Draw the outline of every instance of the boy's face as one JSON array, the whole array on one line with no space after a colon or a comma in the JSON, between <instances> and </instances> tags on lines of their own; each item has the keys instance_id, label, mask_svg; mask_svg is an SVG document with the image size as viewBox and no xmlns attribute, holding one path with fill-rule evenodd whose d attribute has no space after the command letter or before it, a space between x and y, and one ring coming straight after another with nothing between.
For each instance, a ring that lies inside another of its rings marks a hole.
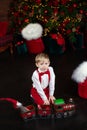
<instances>
[{"instance_id":1,"label":"boy's face","mask_svg":"<svg viewBox=\"0 0 87 130\"><path fill-rule=\"evenodd\" d=\"M36 63L36 65L40 70L44 72L45 71L47 70L50 64L50 63L49 59L44 59L40 61L41 62Z\"/></svg>"}]
</instances>

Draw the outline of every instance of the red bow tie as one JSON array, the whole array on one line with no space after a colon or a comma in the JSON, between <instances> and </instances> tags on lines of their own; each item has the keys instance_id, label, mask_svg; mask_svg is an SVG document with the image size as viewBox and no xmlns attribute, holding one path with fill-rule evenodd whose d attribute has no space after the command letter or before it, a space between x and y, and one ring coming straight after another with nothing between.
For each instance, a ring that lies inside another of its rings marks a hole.
<instances>
[{"instance_id":1,"label":"red bow tie","mask_svg":"<svg viewBox=\"0 0 87 130\"><path fill-rule=\"evenodd\" d=\"M39 72L39 73L41 76L45 74L48 74L50 72L48 70L44 72Z\"/></svg>"}]
</instances>

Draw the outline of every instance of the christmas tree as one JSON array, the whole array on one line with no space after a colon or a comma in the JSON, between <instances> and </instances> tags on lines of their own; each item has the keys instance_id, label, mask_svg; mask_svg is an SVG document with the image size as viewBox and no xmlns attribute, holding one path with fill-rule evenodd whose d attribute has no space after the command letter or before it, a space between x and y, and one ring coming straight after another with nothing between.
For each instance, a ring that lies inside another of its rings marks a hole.
<instances>
[{"instance_id":1,"label":"christmas tree","mask_svg":"<svg viewBox=\"0 0 87 130\"><path fill-rule=\"evenodd\" d=\"M82 30L81 29L86 26L87 9L87 5L86 1L78 0L42 0L15 0L12 4L11 2L10 8L8 12L10 21L11 21L11 28L13 28L14 33L18 33L17 34L21 33L21 31L27 24L32 23L39 23L43 26L44 32L43 31L43 36L47 36L48 34L53 32L60 33L64 36L67 36L71 42L75 42L75 34L77 33L81 33Z\"/></svg>"}]
</instances>

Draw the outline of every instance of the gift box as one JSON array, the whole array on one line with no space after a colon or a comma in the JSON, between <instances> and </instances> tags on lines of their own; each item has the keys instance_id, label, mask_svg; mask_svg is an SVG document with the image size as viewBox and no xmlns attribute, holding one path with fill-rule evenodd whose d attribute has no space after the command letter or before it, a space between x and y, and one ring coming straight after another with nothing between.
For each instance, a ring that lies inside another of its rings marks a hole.
<instances>
[{"instance_id":1,"label":"gift box","mask_svg":"<svg viewBox=\"0 0 87 130\"><path fill-rule=\"evenodd\" d=\"M47 53L54 54L61 54L65 52L65 47L62 45L58 44L56 39L54 39L49 36L45 36L44 38L43 36L44 47L45 45L45 50Z\"/></svg>"},{"instance_id":2,"label":"gift box","mask_svg":"<svg viewBox=\"0 0 87 130\"><path fill-rule=\"evenodd\" d=\"M28 50L27 49L26 43L25 43L22 41L19 42L15 45L17 50L17 52L19 55L22 54L26 54Z\"/></svg>"},{"instance_id":3,"label":"gift box","mask_svg":"<svg viewBox=\"0 0 87 130\"><path fill-rule=\"evenodd\" d=\"M67 50L72 51L70 50L75 50L84 48L85 47L84 42L84 34L82 33L77 34L76 32L74 39L75 37L75 42L70 42L70 41L66 36L66 42L67 40L66 45Z\"/></svg>"},{"instance_id":4,"label":"gift box","mask_svg":"<svg viewBox=\"0 0 87 130\"><path fill-rule=\"evenodd\" d=\"M84 42L86 49L87 47L87 28L84 32Z\"/></svg>"},{"instance_id":5,"label":"gift box","mask_svg":"<svg viewBox=\"0 0 87 130\"><path fill-rule=\"evenodd\" d=\"M76 42L74 43L73 44L76 49L79 49L84 48L84 37L83 33L79 33L81 34L77 34L75 35L76 39Z\"/></svg>"},{"instance_id":6,"label":"gift box","mask_svg":"<svg viewBox=\"0 0 87 130\"><path fill-rule=\"evenodd\" d=\"M61 46L64 46L65 48L65 40L61 34L59 33L57 34L53 33L55 34L50 34L51 38L55 40L56 40L57 44Z\"/></svg>"},{"instance_id":7,"label":"gift box","mask_svg":"<svg viewBox=\"0 0 87 130\"><path fill-rule=\"evenodd\" d=\"M37 38L39 39L26 41L26 43L29 53L31 53L35 54L43 52L45 48L43 43L42 38Z\"/></svg>"}]
</instances>

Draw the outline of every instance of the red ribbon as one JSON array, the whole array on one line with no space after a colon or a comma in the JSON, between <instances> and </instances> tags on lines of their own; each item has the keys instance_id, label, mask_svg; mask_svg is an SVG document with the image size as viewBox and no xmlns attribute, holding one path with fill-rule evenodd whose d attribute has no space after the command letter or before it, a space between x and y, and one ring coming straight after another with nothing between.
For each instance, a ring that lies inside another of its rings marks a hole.
<instances>
[{"instance_id":1,"label":"red ribbon","mask_svg":"<svg viewBox=\"0 0 87 130\"><path fill-rule=\"evenodd\" d=\"M61 34L51 34L51 38L56 40L58 45L61 45L59 46L65 45L65 40Z\"/></svg>"}]
</instances>

